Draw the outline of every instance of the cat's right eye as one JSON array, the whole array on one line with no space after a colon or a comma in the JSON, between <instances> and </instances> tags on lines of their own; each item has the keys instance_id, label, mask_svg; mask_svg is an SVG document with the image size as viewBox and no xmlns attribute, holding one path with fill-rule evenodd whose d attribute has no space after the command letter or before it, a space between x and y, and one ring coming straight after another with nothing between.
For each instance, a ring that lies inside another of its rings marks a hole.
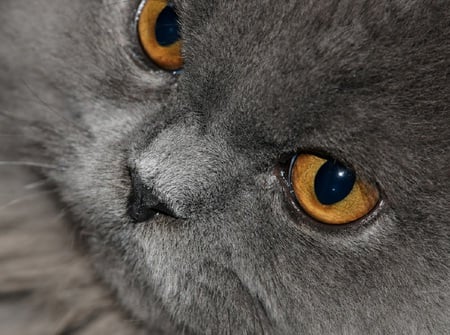
<instances>
[{"instance_id":1,"label":"cat's right eye","mask_svg":"<svg viewBox=\"0 0 450 335\"><path fill-rule=\"evenodd\" d=\"M145 52L154 63L162 69L170 71L180 70L183 65L183 58L181 52L181 41L179 31L179 25L178 18L174 5L170 2L166 0L147 0L143 6L138 19L138 25L137 30L140 42Z\"/></svg>"}]
</instances>

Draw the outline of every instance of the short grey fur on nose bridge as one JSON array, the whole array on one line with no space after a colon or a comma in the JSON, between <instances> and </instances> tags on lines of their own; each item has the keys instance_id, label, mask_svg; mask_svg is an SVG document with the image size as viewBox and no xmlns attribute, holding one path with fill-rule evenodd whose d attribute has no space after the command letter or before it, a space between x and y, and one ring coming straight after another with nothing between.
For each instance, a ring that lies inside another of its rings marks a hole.
<instances>
[{"instance_id":1,"label":"short grey fur on nose bridge","mask_svg":"<svg viewBox=\"0 0 450 335\"><path fill-rule=\"evenodd\" d=\"M129 164L135 167L144 183L153 189L154 193L158 196L180 217L186 218L191 216L204 207L215 197L224 195L227 191L226 189L236 177L238 173L244 169L245 163L242 159L238 159L235 153L221 137L210 134L199 133L198 129L194 126L177 125L162 131L146 148L136 151Z\"/></svg>"}]
</instances>

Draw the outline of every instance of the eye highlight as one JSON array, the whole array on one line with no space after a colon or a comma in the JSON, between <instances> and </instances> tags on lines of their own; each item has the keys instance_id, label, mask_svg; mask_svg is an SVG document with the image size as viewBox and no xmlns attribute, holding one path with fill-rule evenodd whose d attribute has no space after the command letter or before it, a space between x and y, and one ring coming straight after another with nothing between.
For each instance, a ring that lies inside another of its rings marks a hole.
<instances>
[{"instance_id":1,"label":"eye highlight","mask_svg":"<svg viewBox=\"0 0 450 335\"><path fill-rule=\"evenodd\" d=\"M144 50L151 60L162 69L172 71L181 69L183 65L183 60L181 52L181 41L179 33L179 28L178 17L176 13L175 8L168 0L147 0L143 7L138 19L138 33L139 39Z\"/></svg>"},{"instance_id":2,"label":"eye highlight","mask_svg":"<svg viewBox=\"0 0 450 335\"><path fill-rule=\"evenodd\" d=\"M324 223L337 225L349 223L357 220L368 214L375 206L379 199L379 194L377 188L373 185L365 181L360 179L352 169L333 159L327 159L309 154L301 154L293 158L289 174L290 185L295 196L298 202L305 212L317 220Z\"/></svg>"}]
</instances>

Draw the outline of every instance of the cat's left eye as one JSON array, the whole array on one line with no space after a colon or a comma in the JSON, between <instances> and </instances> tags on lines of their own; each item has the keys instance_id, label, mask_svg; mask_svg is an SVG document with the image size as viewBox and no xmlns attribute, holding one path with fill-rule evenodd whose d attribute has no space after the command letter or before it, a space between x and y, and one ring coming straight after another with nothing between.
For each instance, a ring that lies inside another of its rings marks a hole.
<instances>
[{"instance_id":1,"label":"cat's left eye","mask_svg":"<svg viewBox=\"0 0 450 335\"><path fill-rule=\"evenodd\" d=\"M373 184L359 177L353 169L334 159L330 158L325 158L310 154L300 154L293 158L291 164L289 174L289 182L291 190L297 201L304 211L316 220L327 224L340 225L356 221L365 216L373 210L379 200L379 193L377 187Z\"/></svg>"},{"instance_id":2,"label":"cat's left eye","mask_svg":"<svg viewBox=\"0 0 450 335\"><path fill-rule=\"evenodd\" d=\"M171 71L180 70L183 66L183 58L181 52L181 43L178 18L174 5L170 2L166 0L147 0L143 6L138 19L138 33L141 44L145 52L154 63L162 69Z\"/></svg>"}]
</instances>

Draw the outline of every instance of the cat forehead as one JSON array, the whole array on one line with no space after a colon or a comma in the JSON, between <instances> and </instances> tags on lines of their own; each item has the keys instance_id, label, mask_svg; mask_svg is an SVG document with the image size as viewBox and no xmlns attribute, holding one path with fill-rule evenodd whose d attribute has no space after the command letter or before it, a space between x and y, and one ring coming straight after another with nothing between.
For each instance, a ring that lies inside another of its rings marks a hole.
<instances>
[{"instance_id":1,"label":"cat forehead","mask_svg":"<svg viewBox=\"0 0 450 335\"><path fill-rule=\"evenodd\" d=\"M442 57L448 55L449 7L444 4L431 7L420 1L381 1L376 3L357 1L228 1L219 0L209 1L177 0L176 4L180 14L186 67L179 79L176 106L202 115L201 121L230 131L237 141L248 142L257 137L268 143L282 143L292 150L300 146L321 147L326 145L341 146L345 138L364 136L358 143L363 150L381 139L392 138L391 145L394 150L399 138L410 138L412 143L418 140L439 142L439 137L448 130L438 127L445 124L448 101L447 64ZM140 1L118 2L113 0L72 2L64 0L57 2L41 1L34 6L42 5L49 10L47 15L37 8L36 23L49 21L51 39L36 39L36 48L45 56L48 42L57 45L53 49L64 69L79 68L84 75L81 81L90 91L100 89L105 98L124 99L125 95L134 94L132 98L152 100L151 89L165 78L153 79L152 69L136 70L126 55L139 45L134 34L133 23ZM97 84L86 81L106 77ZM93 76L85 75L86 70L96 71Z\"/></svg>"},{"instance_id":2,"label":"cat forehead","mask_svg":"<svg viewBox=\"0 0 450 335\"><path fill-rule=\"evenodd\" d=\"M444 107L444 94L431 90L424 80L424 76L433 76L434 86L445 87L444 77L435 75L445 68L439 56L448 43L442 38L449 30L444 14L448 9L428 6L418 1L377 2L337 1L235 2L217 0L209 2L179 1L184 41L186 68L180 82L183 104L218 122L224 119L229 129L235 121L238 134L257 132L272 141L304 143L305 135L317 132L324 134L322 142L337 141L356 133L366 133L381 138L389 133L410 136L427 130L417 125L425 125L431 114L427 101L440 101ZM433 120L437 122L445 117L442 113L433 113ZM376 142L367 138L366 146ZM321 146L320 142L310 146Z\"/></svg>"}]
</instances>

